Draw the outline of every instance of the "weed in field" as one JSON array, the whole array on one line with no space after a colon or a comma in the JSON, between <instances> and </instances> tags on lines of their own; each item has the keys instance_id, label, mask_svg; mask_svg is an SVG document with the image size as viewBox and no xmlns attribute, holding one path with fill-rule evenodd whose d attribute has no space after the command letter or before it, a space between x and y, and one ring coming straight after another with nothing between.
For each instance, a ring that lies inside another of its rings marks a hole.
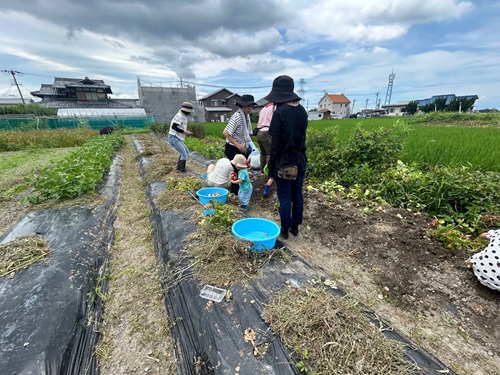
<instances>
[{"instance_id":1,"label":"weed in field","mask_svg":"<svg viewBox=\"0 0 500 375\"><path fill-rule=\"evenodd\" d=\"M229 205L214 201L212 205L215 211L213 215L208 218L209 223L214 226L224 228L230 228L235 221L236 217L236 211Z\"/></svg>"},{"instance_id":2,"label":"weed in field","mask_svg":"<svg viewBox=\"0 0 500 375\"><path fill-rule=\"evenodd\" d=\"M208 137L203 139L192 138L188 138L184 141L186 145L190 150L198 152L204 156L208 158L213 160L217 160L225 156L224 151L224 144L222 140L217 138L212 137Z\"/></svg>"},{"instance_id":3,"label":"weed in field","mask_svg":"<svg viewBox=\"0 0 500 375\"><path fill-rule=\"evenodd\" d=\"M9 130L0 132L0 151L16 151L37 148L49 148L70 147L81 146L99 133L97 131L89 129L78 128L76 129L47 129L43 130L13 131Z\"/></svg>"},{"instance_id":4,"label":"weed in field","mask_svg":"<svg viewBox=\"0 0 500 375\"><path fill-rule=\"evenodd\" d=\"M167 187L166 185L167 190L178 190L187 194L188 190L192 192L193 194L203 186L203 182L199 178L191 177L185 177L180 179L172 177L168 177L167 180Z\"/></svg>"}]
</instances>

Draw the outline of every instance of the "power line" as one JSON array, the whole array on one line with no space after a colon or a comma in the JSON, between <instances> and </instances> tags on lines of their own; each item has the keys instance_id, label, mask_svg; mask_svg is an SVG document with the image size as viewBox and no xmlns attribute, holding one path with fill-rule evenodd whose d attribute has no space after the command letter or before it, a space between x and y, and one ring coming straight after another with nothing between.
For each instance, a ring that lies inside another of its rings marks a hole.
<instances>
[{"instance_id":1,"label":"power line","mask_svg":"<svg viewBox=\"0 0 500 375\"><path fill-rule=\"evenodd\" d=\"M54 78L54 76L52 75L44 75L40 74L28 73L22 73L20 74L34 76L45 77Z\"/></svg>"},{"instance_id":2,"label":"power line","mask_svg":"<svg viewBox=\"0 0 500 375\"><path fill-rule=\"evenodd\" d=\"M271 85L265 86L237 86L217 85L205 84L197 82L187 81L180 79L181 84L190 84L190 85L206 87L216 88L223 89L221 88L234 89L268 89L272 86ZM178 83L179 81L157 82L149 82L142 80L140 81L148 84L162 86L160 85L167 84Z\"/></svg>"},{"instance_id":3,"label":"power line","mask_svg":"<svg viewBox=\"0 0 500 375\"><path fill-rule=\"evenodd\" d=\"M25 104L25 101L23 97L17 81L15 75L17 74L21 74L20 72L11 70L3 70L1 71L5 74L11 74L14 80L15 84L16 85L20 96L22 100L23 104Z\"/></svg>"}]
</instances>

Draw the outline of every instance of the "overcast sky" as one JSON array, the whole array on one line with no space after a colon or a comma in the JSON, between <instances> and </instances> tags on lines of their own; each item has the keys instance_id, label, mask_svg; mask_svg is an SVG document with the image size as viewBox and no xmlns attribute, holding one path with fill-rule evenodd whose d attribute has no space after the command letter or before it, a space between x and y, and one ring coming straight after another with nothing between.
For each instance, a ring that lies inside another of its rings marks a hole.
<instances>
[{"instance_id":1,"label":"overcast sky","mask_svg":"<svg viewBox=\"0 0 500 375\"><path fill-rule=\"evenodd\" d=\"M300 90L299 80L303 79L308 109L314 108L324 93L344 93L355 105L355 111L366 107L373 108L377 98L385 104L390 72L395 73L391 102L422 99L441 94L479 95L475 109L500 107L500 1L492 0L467 1L455 0L187 0L105 0L2 0L0 11L0 70L14 70L24 96L40 88L41 83L53 83L55 77L103 79L113 89L113 98L137 98L137 77L146 85L177 87L181 79L196 86L198 97L224 87L239 94L253 94L257 100L268 94L275 76L286 74L294 78L296 92ZM0 96L12 95L19 97L11 75L0 74Z\"/></svg>"}]
</instances>

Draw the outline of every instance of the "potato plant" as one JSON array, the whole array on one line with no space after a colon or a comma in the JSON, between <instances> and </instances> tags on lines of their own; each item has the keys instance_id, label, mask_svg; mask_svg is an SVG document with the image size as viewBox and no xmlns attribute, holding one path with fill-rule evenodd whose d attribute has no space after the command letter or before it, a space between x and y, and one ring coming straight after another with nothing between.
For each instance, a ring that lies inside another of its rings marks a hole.
<instances>
[{"instance_id":1,"label":"potato plant","mask_svg":"<svg viewBox=\"0 0 500 375\"><path fill-rule=\"evenodd\" d=\"M77 148L65 158L54 163L49 167L42 169L37 176L27 179L25 188L32 187L34 192L26 198L31 203L36 204L48 199L72 199L94 190L98 182L102 180L103 176L108 170L111 164L114 153L123 144L123 137L120 133L111 135L99 136L93 138L82 146Z\"/></svg>"}]
</instances>

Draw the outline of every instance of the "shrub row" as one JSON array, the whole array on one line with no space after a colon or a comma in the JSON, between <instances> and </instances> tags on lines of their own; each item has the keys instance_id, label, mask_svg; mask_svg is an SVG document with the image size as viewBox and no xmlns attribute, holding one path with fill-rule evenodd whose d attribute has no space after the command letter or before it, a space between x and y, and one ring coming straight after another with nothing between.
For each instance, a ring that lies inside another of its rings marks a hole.
<instances>
[{"instance_id":1,"label":"shrub row","mask_svg":"<svg viewBox=\"0 0 500 375\"><path fill-rule=\"evenodd\" d=\"M82 146L77 148L73 152L63 159L55 163L51 166L40 171L38 175L29 180L25 188L32 186L35 192L27 198L31 203L39 203L44 200L49 199L69 199L77 197L94 190L98 182L102 180L103 176L108 170L112 162L112 158L116 150L122 145L124 140L122 135L118 133L110 135L94 137Z\"/></svg>"},{"instance_id":2,"label":"shrub row","mask_svg":"<svg viewBox=\"0 0 500 375\"><path fill-rule=\"evenodd\" d=\"M326 192L346 194L350 197L380 202L385 201L396 207L425 212L437 218L444 233L456 234L451 230L457 229L466 235L476 235L492 226L500 226L500 190L498 184L500 173L488 171L473 170L470 166L452 165L445 166L439 165L424 168L416 164L406 165L398 159L402 153L405 134L404 127L395 126L388 129L382 129L371 132L357 130L344 147L337 147L334 131L314 133L308 138L309 156L308 172L310 178L319 181L322 190ZM484 222L484 217L494 218L489 222ZM462 247L468 246L464 241Z\"/></svg>"}]
</instances>

